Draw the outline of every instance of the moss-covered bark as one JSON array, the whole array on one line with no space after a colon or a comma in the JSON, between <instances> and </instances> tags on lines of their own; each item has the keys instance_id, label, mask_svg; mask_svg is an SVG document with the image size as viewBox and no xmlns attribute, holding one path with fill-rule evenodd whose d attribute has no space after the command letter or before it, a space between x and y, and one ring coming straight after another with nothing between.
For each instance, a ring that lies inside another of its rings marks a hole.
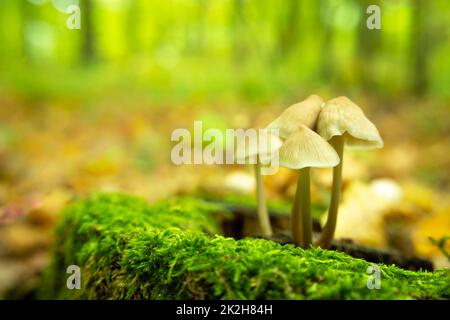
<instances>
[{"instance_id":1,"label":"moss-covered bark","mask_svg":"<svg viewBox=\"0 0 450 320\"><path fill-rule=\"evenodd\" d=\"M304 250L290 245L283 246L268 240L250 238L238 241L217 235L220 231L212 215L218 208L200 201L191 199L182 199L149 205L139 198L116 194L112 195L96 195L87 200L76 203L65 210L63 220L58 228L52 263L47 270L39 291L39 298L138 299L360 299L450 298L449 272L437 271L432 273L407 271L394 267L381 266L381 290L370 290L366 287L368 262L341 253L319 249ZM67 290L66 285L66 267L73 264L81 266L81 290Z\"/></svg>"}]
</instances>

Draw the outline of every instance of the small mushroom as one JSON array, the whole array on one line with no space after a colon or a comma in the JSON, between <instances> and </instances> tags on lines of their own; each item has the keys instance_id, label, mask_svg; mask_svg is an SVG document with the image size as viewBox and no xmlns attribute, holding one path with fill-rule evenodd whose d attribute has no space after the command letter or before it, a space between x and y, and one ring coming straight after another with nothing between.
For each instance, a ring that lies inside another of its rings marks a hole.
<instances>
[{"instance_id":1,"label":"small mushroom","mask_svg":"<svg viewBox=\"0 0 450 320\"><path fill-rule=\"evenodd\" d=\"M261 129L259 134L257 143L249 144L245 144L245 150L238 150L236 158L239 163L247 161L251 164L254 164L255 170L256 187L257 209L257 214L263 236L272 236L272 231L269 218L264 190L262 173L261 170L262 165L269 164L275 153L281 146L282 142L275 133L275 130Z\"/></svg>"},{"instance_id":2,"label":"small mushroom","mask_svg":"<svg viewBox=\"0 0 450 320\"><path fill-rule=\"evenodd\" d=\"M320 238L317 244L324 248L328 248L333 238L336 226L341 186L344 145L350 148L359 149L368 149L381 148L383 145L383 141L377 129L373 123L369 121L361 109L347 97L342 96L333 99L326 102L318 117L317 132L334 147L341 161L333 170L333 180L331 201L327 220Z\"/></svg>"},{"instance_id":3,"label":"small mushroom","mask_svg":"<svg viewBox=\"0 0 450 320\"><path fill-rule=\"evenodd\" d=\"M279 129L279 136L283 139L287 138L298 129L300 125L304 125L311 129L315 129L319 113L320 113L322 104L324 103L323 99L317 95L310 95L304 100L289 107L277 118L267 126L267 129Z\"/></svg>"},{"instance_id":4,"label":"small mushroom","mask_svg":"<svg viewBox=\"0 0 450 320\"><path fill-rule=\"evenodd\" d=\"M299 170L299 177L291 214L291 229L294 241L298 245L307 248L312 244L312 221L310 203L310 167L332 167L338 165L340 160L335 150L321 137L316 133L304 125L300 125L296 131L287 138L279 150L279 156L280 166Z\"/></svg>"}]
</instances>

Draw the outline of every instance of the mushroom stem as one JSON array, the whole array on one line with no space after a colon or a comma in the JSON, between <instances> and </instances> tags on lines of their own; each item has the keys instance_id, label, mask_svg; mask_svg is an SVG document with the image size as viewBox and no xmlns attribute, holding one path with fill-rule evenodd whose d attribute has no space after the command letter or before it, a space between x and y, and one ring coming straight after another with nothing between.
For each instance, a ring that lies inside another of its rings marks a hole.
<instances>
[{"instance_id":1,"label":"mushroom stem","mask_svg":"<svg viewBox=\"0 0 450 320\"><path fill-rule=\"evenodd\" d=\"M327 221L324 227L320 238L316 244L323 248L328 248L331 244L335 231L336 227L341 188L342 180L343 153L344 143L344 137L341 135L338 136L334 136L330 141L330 144L334 147L340 159L339 165L333 168L333 179L331 201L328 213Z\"/></svg>"},{"instance_id":2,"label":"mushroom stem","mask_svg":"<svg viewBox=\"0 0 450 320\"><path fill-rule=\"evenodd\" d=\"M295 244L299 246L302 246L303 242L302 227L302 222L300 206L302 198L301 191L302 190L300 186L300 179L299 177L298 181L295 195L291 212L291 233Z\"/></svg>"},{"instance_id":3,"label":"mushroom stem","mask_svg":"<svg viewBox=\"0 0 450 320\"><path fill-rule=\"evenodd\" d=\"M269 215L268 214L265 196L263 182L261 172L261 165L259 161L259 157L258 156L255 166L256 186L257 208L257 214L263 236L272 236L272 231L270 223Z\"/></svg>"},{"instance_id":4,"label":"mushroom stem","mask_svg":"<svg viewBox=\"0 0 450 320\"><path fill-rule=\"evenodd\" d=\"M310 200L310 169L311 168L307 167L299 170L299 186L301 190L300 193L300 207L302 223L301 222L302 227L303 241L302 246L305 248L309 248L312 244L312 222Z\"/></svg>"},{"instance_id":5,"label":"mushroom stem","mask_svg":"<svg viewBox=\"0 0 450 320\"><path fill-rule=\"evenodd\" d=\"M307 249L312 243L312 222L310 204L310 168L308 167L299 170L299 174L296 192L294 199L291 216L291 230L295 244Z\"/></svg>"}]
</instances>

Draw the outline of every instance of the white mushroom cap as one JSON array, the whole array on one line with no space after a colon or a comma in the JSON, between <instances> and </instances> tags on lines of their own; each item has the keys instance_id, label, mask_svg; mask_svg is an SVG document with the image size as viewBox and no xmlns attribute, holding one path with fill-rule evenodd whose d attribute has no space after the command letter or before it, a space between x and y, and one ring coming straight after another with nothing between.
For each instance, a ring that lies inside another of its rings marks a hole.
<instances>
[{"instance_id":1,"label":"white mushroom cap","mask_svg":"<svg viewBox=\"0 0 450 320\"><path fill-rule=\"evenodd\" d=\"M304 125L311 129L315 129L317 122L318 116L321 110L321 107L324 102L320 96L316 95L310 95L304 100L289 107L277 118L266 127L269 129L278 129L281 138L285 139L298 129L300 125Z\"/></svg>"},{"instance_id":2,"label":"white mushroom cap","mask_svg":"<svg viewBox=\"0 0 450 320\"><path fill-rule=\"evenodd\" d=\"M339 164L340 160L338 155L332 146L316 133L304 125L301 125L283 144L279 150L279 160L282 167L293 169L301 169L307 167L333 167Z\"/></svg>"},{"instance_id":3,"label":"white mushroom cap","mask_svg":"<svg viewBox=\"0 0 450 320\"><path fill-rule=\"evenodd\" d=\"M364 114L362 110L347 97L342 96L333 99L326 102L318 117L317 131L325 140L329 140L334 136L344 135L346 147L364 149L381 148L383 145L383 141L376 127Z\"/></svg>"},{"instance_id":4,"label":"white mushroom cap","mask_svg":"<svg viewBox=\"0 0 450 320\"><path fill-rule=\"evenodd\" d=\"M249 159L252 164L256 163L256 157L259 155L260 163L265 164L269 163L274 155L274 153L278 151L282 144L281 139L273 132L276 130L260 129L258 134L256 143L245 143L245 150L237 150L236 158L238 162L242 162Z\"/></svg>"}]
</instances>

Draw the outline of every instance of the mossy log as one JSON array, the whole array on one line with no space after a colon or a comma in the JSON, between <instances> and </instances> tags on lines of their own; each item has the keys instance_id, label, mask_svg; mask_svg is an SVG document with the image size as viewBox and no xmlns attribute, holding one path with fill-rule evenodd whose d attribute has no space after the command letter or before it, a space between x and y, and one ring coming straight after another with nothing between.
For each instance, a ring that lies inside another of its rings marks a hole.
<instances>
[{"instance_id":1,"label":"mossy log","mask_svg":"<svg viewBox=\"0 0 450 320\"><path fill-rule=\"evenodd\" d=\"M448 271L420 272L407 271L393 266L380 265L381 288L370 290L367 286L367 270L371 263L351 257L343 253L316 248L308 250L263 239L247 238L240 240L223 237L213 215L223 208L194 199L183 198L150 205L141 199L119 194L102 194L76 203L64 210L62 222L57 229L56 243L52 255L52 261L45 274L38 293L38 298L81 299L445 299L450 297L450 280ZM78 265L81 269L81 289L69 290L66 285L67 275L66 270L69 265Z\"/></svg>"}]
</instances>

